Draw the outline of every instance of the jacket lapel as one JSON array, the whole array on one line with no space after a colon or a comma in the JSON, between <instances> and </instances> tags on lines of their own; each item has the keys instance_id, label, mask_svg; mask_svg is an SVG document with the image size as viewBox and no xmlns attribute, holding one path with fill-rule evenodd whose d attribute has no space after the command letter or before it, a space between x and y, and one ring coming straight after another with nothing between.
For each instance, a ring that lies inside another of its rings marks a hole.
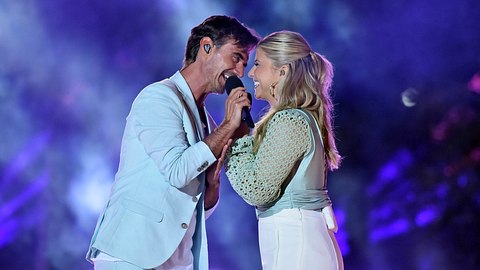
<instances>
[{"instance_id":1,"label":"jacket lapel","mask_svg":"<svg viewBox=\"0 0 480 270\"><path fill-rule=\"evenodd\" d=\"M178 90L181 94L186 105L186 108L190 116L195 119L191 119L194 124L195 122L195 126L199 139L199 140L203 140L205 136L204 130L198 110L192 93L186 82L179 72L176 72L171 78L171 80L175 85Z\"/></svg>"}]
</instances>

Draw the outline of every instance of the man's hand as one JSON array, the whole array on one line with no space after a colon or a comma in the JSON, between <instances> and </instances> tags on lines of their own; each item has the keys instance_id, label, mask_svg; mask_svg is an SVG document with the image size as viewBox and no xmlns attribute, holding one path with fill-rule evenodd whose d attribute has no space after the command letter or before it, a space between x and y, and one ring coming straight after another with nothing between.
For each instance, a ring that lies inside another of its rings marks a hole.
<instances>
[{"instance_id":1,"label":"man's hand","mask_svg":"<svg viewBox=\"0 0 480 270\"><path fill-rule=\"evenodd\" d=\"M239 87L233 90L227 98L225 103L226 105L224 118L221 124L210 134L203 140L208 146L212 152L216 157L220 156L222 151L222 147L227 144L227 140L232 138L233 134L238 132L242 123L241 119L242 109L244 107L249 107L250 109L251 104L246 93L245 92L245 88ZM245 135L245 133L242 133L241 136Z\"/></svg>"}]
</instances>

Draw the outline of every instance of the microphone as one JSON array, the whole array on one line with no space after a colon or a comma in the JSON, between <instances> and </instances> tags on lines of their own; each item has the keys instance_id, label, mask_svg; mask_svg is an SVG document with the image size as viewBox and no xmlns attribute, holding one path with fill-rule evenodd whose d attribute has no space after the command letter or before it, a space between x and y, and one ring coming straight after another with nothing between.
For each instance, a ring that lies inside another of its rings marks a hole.
<instances>
[{"instance_id":1,"label":"microphone","mask_svg":"<svg viewBox=\"0 0 480 270\"><path fill-rule=\"evenodd\" d=\"M231 90L238 87L242 87L244 86L241 80L236 76L232 76L228 77L225 84L225 88L228 95L230 94ZM242 121L246 123L249 128L254 128L254 123L250 114L248 107L243 107L242 110ZM252 98L251 94L247 92L248 97L250 101L251 102L252 102Z\"/></svg>"}]
</instances>

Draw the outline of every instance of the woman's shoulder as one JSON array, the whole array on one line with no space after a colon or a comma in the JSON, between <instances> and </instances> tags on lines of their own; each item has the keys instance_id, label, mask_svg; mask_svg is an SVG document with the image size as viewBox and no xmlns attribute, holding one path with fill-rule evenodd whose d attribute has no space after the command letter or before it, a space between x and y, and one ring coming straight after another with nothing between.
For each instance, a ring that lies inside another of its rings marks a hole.
<instances>
[{"instance_id":1,"label":"woman's shoulder","mask_svg":"<svg viewBox=\"0 0 480 270\"><path fill-rule=\"evenodd\" d=\"M305 112L299 109L289 108L288 108L276 112L273 116L270 122L273 124L274 123L286 123L293 124L308 125L308 117Z\"/></svg>"},{"instance_id":2,"label":"woman's shoulder","mask_svg":"<svg viewBox=\"0 0 480 270\"><path fill-rule=\"evenodd\" d=\"M275 113L273 117L274 118L282 119L287 118L293 118L304 119L308 119L307 113L300 109L292 108L285 108L287 109L280 110Z\"/></svg>"}]
</instances>

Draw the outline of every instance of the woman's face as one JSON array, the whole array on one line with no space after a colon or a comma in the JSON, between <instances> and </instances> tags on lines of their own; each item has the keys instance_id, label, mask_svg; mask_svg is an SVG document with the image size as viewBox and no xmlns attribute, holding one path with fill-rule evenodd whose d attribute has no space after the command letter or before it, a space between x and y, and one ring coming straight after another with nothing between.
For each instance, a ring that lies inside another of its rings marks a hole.
<instances>
[{"instance_id":1,"label":"woman's face","mask_svg":"<svg viewBox=\"0 0 480 270\"><path fill-rule=\"evenodd\" d=\"M255 91L255 99L262 99L268 101L270 105L274 105L276 101L274 97L271 92L271 88L272 84L278 83L279 79L279 70L272 65L272 61L268 58L265 53L261 48L257 48L256 53L254 65L250 71L248 72L248 76L253 79L254 83Z\"/></svg>"}]
</instances>

